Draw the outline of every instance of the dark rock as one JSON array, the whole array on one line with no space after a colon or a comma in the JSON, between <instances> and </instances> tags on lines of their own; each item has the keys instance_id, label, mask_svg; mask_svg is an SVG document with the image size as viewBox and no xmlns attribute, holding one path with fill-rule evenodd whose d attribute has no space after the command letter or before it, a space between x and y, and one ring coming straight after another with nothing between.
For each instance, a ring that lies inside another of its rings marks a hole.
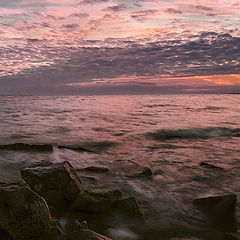
<instances>
[{"instance_id":1,"label":"dark rock","mask_svg":"<svg viewBox=\"0 0 240 240\"><path fill-rule=\"evenodd\" d=\"M22 143L14 143L16 144L0 145L0 150L8 150L25 151L23 150L28 151L53 151L53 149L52 145L46 145L48 144L42 145L34 145Z\"/></svg>"},{"instance_id":2,"label":"dark rock","mask_svg":"<svg viewBox=\"0 0 240 240\"><path fill-rule=\"evenodd\" d=\"M12 240L9 235L2 231L1 230L0 228L0 239L3 240Z\"/></svg>"},{"instance_id":3,"label":"dark rock","mask_svg":"<svg viewBox=\"0 0 240 240\"><path fill-rule=\"evenodd\" d=\"M116 164L112 169L113 172L118 172L122 175L123 173L126 177L133 178L151 178L152 176L152 172L150 168L143 166L131 160L127 161L118 161L118 164L116 161Z\"/></svg>"},{"instance_id":4,"label":"dark rock","mask_svg":"<svg viewBox=\"0 0 240 240\"><path fill-rule=\"evenodd\" d=\"M86 222L83 222L81 223L75 220L75 221L70 222L66 227L67 233L66 240L111 240L110 238L106 237L95 232L91 230L89 230Z\"/></svg>"},{"instance_id":5,"label":"dark rock","mask_svg":"<svg viewBox=\"0 0 240 240\"><path fill-rule=\"evenodd\" d=\"M104 167L92 166L88 166L90 167L87 167L83 169L80 169L78 170L85 171L96 173L105 173L109 171L109 169Z\"/></svg>"},{"instance_id":6,"label":"dark rock","mask_svg":"<svg viewBox=\"0 0 240 240\"><path fill-rule=\"evenodd\" d=\"M26 167L32 167L30 168L37 167L45 167L49 166L53 164L54 163L47 160L42 160L44 161L40 161L38 162L32 163L28 166Z\"/></svg>"},{"instance_id":7,"label":"dark rock","mask_svg":"<svg viewBox=\"0 0 240 240\"><path fill-rule=\"evenodd\" d=\"M115 189L103 188L93 188L91 189L87 189L79 193L79 194L75 202L72 207L75 209L83 212L96 213L102 214L103 213L110 212L113 208L116 202L116 201L120 199L122 195L120 191Z\"/></svg>"},{"instance_id":8,"label":"dark rock","mask_svg":"<svg viewBox=\"0 0 240 240\"><path fill-rule=\"evenodd\" d=\"M117 201L116 205L119 209L123 210L127 213L131 215L133 215L139 217L143 217L143 211L139 201L134 197L128 197L130 198L121 199Z\"/></svg>"},{"instance_id":9,"label":"dark rock","mask_svg":"<svg viewBox=\"0 0 240 240\"><path fill-rule=\"evenodd\" d=\"M194 200L194 204L199 207L206 211L209 214L218 219L229 219L234 217L237 199L237 195L235 194L229 194L225 195L221 195L198 198Z\"/></svg>"},{"instance_id":10,"label":"dark rock","mask_svg":"<svg viewBox=\"0 0 240 240\"><path fill-rule=\"evenodd\" d=\"M139 165L134 164L130 166L129 166L127 170L128 172L129 170L129 173L125 175L130 178L141 178L143 177L148 178L152 177L152 172L150 168Z\"/></svg>"},{"instance_id":11,"label":"dark rock","mask_svg":"<svg viewBox=\"0 0 240 240\"><path fill-rule=\"evenodd\" d=\"M216 166L206 162L201 162L200 165L201 166L211 169L219 170L223 170L223 168Z\"/></svg>"},{"instance_id":12,"label":"dark rock","mask_svg":"<svg viewBox=\"0 0 240 240\"><path fill-rule=\"evenodd\" d=\"M84 186L86 183L86 185L91 184L96 184L98 180L97 178L90 176L79 175L80 178Z\"/></svg>"},{"instance_id":13,"label":"dark rock","mask_svg":"<svg viewBox=\"0 0 240 240\"><path fill-rule=\"evenodd\" d=\"M66 161L62 163L58 163L47 165L38 165L35 167L26 168L21 170L21 175L24 180L28 183L30 187L40 195L45 198L48 204L54 207L64 206L65 207L70 207L76 199L78 195L82 190L82 185L80 180L77 174L74 169L69 162Z\"/></svg>"},{"instance_id":14,"label":"dark rock","mask_svg":"<svg viewBox=\"0 0 240 240\"><path fill-rule=\"evenodd\" d=\"M88 226L87 222L84 221L80 223L79 221L75 220L74 220L70 222L66 225L66 232L69 233L70 233L77 230L81 229L88 230Z\"/></svg>"},{"instance_id":15,"label":"dark rock","mask_svg":"<svg viewBox=\"0 0 240 240\"><path fill-rule=\"evenodd\" d=\"M44 199L34 192L23 182L19 182L15 183L0 183L0 229L7 233L15 240L41 240L50 238L50 236L56 236L61 234L61 230L56 223L52 218L47 205Z\"/></svg>"},{"instance_id":16,"label":"dark rock","mask_svg":"<svg viewBox=\"0 0 240 240\"><path fill-rule=\"evenodd\" d=\"M227 240L240 240L240 233L238 232L234 232L236 233L224 233L224 238L222 239Z\"/></svg>"}]
</instances>

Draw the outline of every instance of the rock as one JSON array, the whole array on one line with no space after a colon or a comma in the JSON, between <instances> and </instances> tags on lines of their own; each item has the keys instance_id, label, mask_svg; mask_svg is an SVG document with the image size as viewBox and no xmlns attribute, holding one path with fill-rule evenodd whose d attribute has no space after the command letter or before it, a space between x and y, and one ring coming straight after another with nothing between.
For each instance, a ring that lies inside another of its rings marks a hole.
<instances>
[{"instance_id":1,"label":"rock","mask_svg":"<svg viewBox=\"0 0 240 240\"><path fill-rule=\"evenodd\" d=\"M49 166L53 164L54 163L47 160L42 160L44 161L40 161L38 162L32 163L28 166L26 167L32 167L30 168L37 167L45 167Z\"/></svg>"},{"instance_id":2,"label":"rock","mask_svg":"<svg viewBox=\"0 0 240 240\"><path fill-rule=\"evenodd\" d=\"M0 230L0 239L3 240L12 240L9 235L4 232Z\"/></svg>"},{"instance_id":3,"label":"rock","mask_svg":"<svg viewBox=\"0 0 240 240\"><path fill-rule=\"evenodd\" d=\"M201 239L196 237L192 237L182 238L176 237L178 238L171 238L171 240L203 240L201 237Z\"/></svg>"},{"instance_id":4,"label":"rock","mask_svg":"<svg viewBox=\"0 0 240 240\"><path fill-rule=\"evenodd\" d=\"M201 166L211 169L219 170L223 170L223 168L216 166L206 162L201 162L200 165Z\"/></svg>"},{"instance_id":5,"label":"rock","mask_svg":"<svg viewBox=\"0 0 240 240\"><path fill-rule=\"evenodd\" d=\"M40 195L45 198L48 204L54 207L60 207L62 206L67 207L72 205L76 199L78 195L82 190L82 185L80 180L77 174L74 169L69 162L66 161L62 163L58 163L47 165L38 165L35 167L26 168L21 170L21 174L22 178L28 183L31 189L35 191Z\"/></svg>"},{"instance_id":6,"label":"rock","mask_svg":"<svg viewBox=\"0 0 240 240\"><path fill-rule=\"evenodd\" d=\"M51 236L56 236L61 234L61 230L56 223L52 218L47 205L44 199L34 192L28 187L26 183L22 182L18 182L14 183L0 183L0 229L7 233L11 237L15 240L40 240L47 239Z\"/></svg>"},{"instance_id":7,"label":"rock","mask_svg":"<svg viewBox=\"0 0 240 240\"><path fill-rule=\"evenodd\" d=\"M92 166L87 167L82 169L78 169L82 171L86 171L96 173L105 173L109 171L109 169L104 167Z\"/></svg>"},{"instance_id":8,"label":"rock","mask_svg":"<svg viewBox=\"0 0 240 240\"><path fill-rule=\"evenodd\" d=\"M150 168L145 167L139 171L140 172L132 175L128 175L128 177L133 178L147 177L151 177L152 176L152 172Z\"/></svg>"},{"instance_id":9,"label":"rock","mask_svg":"<svg viewBox=\"0 0 240 240\"><path fill-rule=\"evenodd\" d=\"M103 213L110 212L113 208L116 202L120 199L122 195L120 191L115 189L103 188L90 188L92 189L87 189L79 193L79 194L74 204L73 204L72 208L83 212L96 213L100 214Z\"/></svg>"},{"instance_id":10,"label":"rock","mask_svg":"<svg viewBox=\"0 0 240 240\"><path fill-rule=\"evenodd\" d=\"M14 143L16 144L0 145L0 150L14 150L18 151L22 150L29 151L53 151L53 149L52 145L46 145L48 144L42 145L34 145L22 143Z\"/></svg>"},{"instance_id":11,"label":"rock","mask_svg":"<svg viewBox=\"0 0 240 240\"><path fill-rule=\"evenodd\" d=\"M224 233L224 238L222 239L227 240L240 240L240 233L238 232L234 232L236 233Z\"/></svg>"},{"instance_id":12,"label":"rock","mask_svg":"<svg viewBox=\"0 0 240 240\"><path fill-rule=\"evenodd\" d=\"M235 214L235 211L237 199L237 195L235 194L228 194L224 195L220 195L198 198L194 200L194 204L199 207L206 211L211 215L219 219L225 219L233 218Z\"/></svg>"},{"instance_id":13,"label":"rock","mask_svg":"<svg viewBox=\"0 0 240 240\"><path fill-rule=\"evenodd\" d=\"M152 176L152 172L150 168L146 167L141 165L136 162L129 160L131 161L119 161L119 164L116 164L116 167L112 168L113 172L118 172L122 175L123 173L126 177L133 178L151 178Z\"/></svg>"},{"instance_id":14,"label":"rock","mask_svg":"<svg viewBox=\"0 0 240 240\"><path fill-rule=\"evenodd\" d=\"M128 214L137 216L138 217L143 217L143 211L141 207L140 202L134 197L128 197L130 198L121 199L117 201L116 205L119 209L123 210L128 213Z\"/></svg>"},{"instance_id":15,"label":"rock","mask_svg":"<svg viewBox=\"0 0 240 240\"><path fill-rule=\"evenodd\" d=\"M79 223L77 220L70 222L66 227L67 233L66 240L111 240L110 238L106 237L95 232L91 230L89 230L86 222Z\"/></svg>"},{"instance_id":16,"label":"rock","mask_svg":"<svg viewBox=\"0 0 240 240\"><path fill-rule=\"evenodd\" d=\"M88 226L87 222L84 221L80 223L79 221L75 220L74 220L70 222L66 225L66 231L67 233L71 233L72 232L80 229L87 230L88 230Z\"/></svg>"}]
</instances>

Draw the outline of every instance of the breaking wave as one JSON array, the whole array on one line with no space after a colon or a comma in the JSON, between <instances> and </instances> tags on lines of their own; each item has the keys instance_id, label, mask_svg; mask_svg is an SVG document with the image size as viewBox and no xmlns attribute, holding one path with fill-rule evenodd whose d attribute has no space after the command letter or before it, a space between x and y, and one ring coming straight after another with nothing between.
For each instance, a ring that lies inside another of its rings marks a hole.
<instances>
[{"instance_id":1,"label":"breaking wave","mask_svg":"<svg viewBox=\"0 0 240 240\"><path fill-rule=\"evenodd\" d=\"M151 138L155 140L159 140L180 139L204 139L222 137L239 137L240 135L240 129L233 129L221 127L210 127L208 128L198 128L186 129L170 130L164 129L153 132L146 133L146 136Z\"/></svg>"}]
</instances>

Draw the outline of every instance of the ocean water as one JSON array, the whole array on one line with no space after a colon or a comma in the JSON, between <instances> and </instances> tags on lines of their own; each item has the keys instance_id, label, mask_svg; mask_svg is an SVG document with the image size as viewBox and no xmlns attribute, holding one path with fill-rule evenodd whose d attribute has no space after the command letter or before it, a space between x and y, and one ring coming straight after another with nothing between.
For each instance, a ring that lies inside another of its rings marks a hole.
<instances>
[{"instance_id":1,"label":"ocean water","mask_svg":"<svg viewBox=\"0 0 240 240\"><path fill-rule=\"evenodd\" d=\"M192 204L194 198L214 194L236 193L240 197L240 95L138 95L134 96L0 96L0 145L16 143L43 144L51 144L55 147L52 153L41 152L0 150L0 181L20 179L19 169L32 163L47 160L55 162L69 161L77 170L82 180L84 185L103 185L120 189L127 196L136 196L142 204L145 216L144 221L118 214L105 216L82 216L83 221L86 217L90 227L94 230L117 239L157 239L182 239L190 237L194 239L222 239L222 232L233 231L233 226L237 226L240 213L238 203L235 223L213 224L208 217ZM128 178L129 164L145 166L151 169L153 173L152 178ZM88 173L80 170L89 166L96 166L108 168L109 173ZM81 152L69 149L58 149L59 145L73 147L80 146L91 150L94 152ZM201 166L200 162L206 162L222 168L218 169ZM61 216L62 221L67 221L70 216Z\"/></svg>"}]
</instances>

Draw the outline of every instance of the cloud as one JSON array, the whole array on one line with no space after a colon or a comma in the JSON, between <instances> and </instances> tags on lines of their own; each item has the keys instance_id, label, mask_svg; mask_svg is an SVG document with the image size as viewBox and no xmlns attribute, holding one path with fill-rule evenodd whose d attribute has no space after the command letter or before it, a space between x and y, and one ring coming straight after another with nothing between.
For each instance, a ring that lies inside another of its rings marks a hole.
<instances>
[{"instance_id":1,"label":"cloud","mask_svg":"<svg viewBox=\"0 0 240 240\"><path fill-rule=\"evenodd\" d=\"M127 9L127 5L125 4L117 4L119 5L111 6L107 7L106 10L110 11L117 12Z\"/></svg>"},{"instance_id":2,"label":"cloud","mask_svg":"<svg viewBox=\"0 0 240 240\"><path fill-rule=\"evenodd\" d=\"M195 5L194 7L197 9L207 11L213 11L213 8L207 6L201 5Z\"/></svg>"},{"instance_id":3,"label":"cloud","mask_svg":"<svg viewBox=\"0 0 240 240\"><path fill-rule=\"evenodd\" d=\"M176 9L170 8L169 8L165 10L166 13L173 14L182 14L182 11Z\"/></svg>"},{"instance_id":4,"label":"cloud","mask_svg":"<svg viewBox=\"0 0 240 240\"><path fill-rule=\"evenodd\" d=\"M149 79L160 79L164 76L167 84L172 86L170 82L176 84L185 77L202 76L225 76L233 74L239 74L239 40L240 34L239 27L239 1L233 0L219 0L217 5L208 0L201 1L177 0L145 0L133 0L127 1L117 0L12 0L10 1L0 1L0 35L1 47L0 84L1 88L20 90L34 88L41 90L58 91L65 86L72 90L75 83L86 84L92 88L106 86L110 92L110 85L116 89L120 84L124 90L128 85L132 92L134 87L139 89L149 84L149 92L155 84ZM122 75L126 81L122 81ZM148 78L148 82L143 81ZM220 85L213 82L211 84Z\"/></svg>"},{"instance_id":5,"label":"cloud","mask_svg":"<svg viewBox=\"0 0 240 240\"><path fill-rule=\"evenodd\" d=\"M83 0L78 4L93 4L102 3L106 3L110 1L111 0Z\"/></svg>"},{"instance_id":6,"label":"cloud","mask_svg":"<svg viewBox=\"0 0 240 240\"><path fill-rule=\"evenodd\" d=\"M75 23L71 23L73 24L66 24L62 25L64 28L71 29L77 28L79 25Z\"/></svg>"},{"instance_id":7,"label":"cloud","mask_svg":"<svg viewBox=\"0 0 240 240\"><path fill-rule=\"evenodd\" d=\"M141 21L153 16L159 11L155 9L147 9L149 10L145 10L134 12L131 14L131 17L138 21Z\"/></svg>"},{"instance_id":8,"label":"cloud","mask_svg":"<svg viewBox=\"0 0 240 240\"><path fill-rule=\"evenodd\" d=\"M184 89L183 82L191 84L190 78L203 87L210 84L212 86L224 85L224 79L221 84L217 80L217 76L209 84L207 80L212 75L224 75L239 74L240 62L240 38L233 37L229 34L219 34L215 32L203 32L197 39L185 41L181 40L168 40L164 41L147 42L140 44L136 41L118 41L118 46L114 47L95 47L90 45L100 44L91 40L84 43L89 47L53 46L48 45L49 41L41 41L29 40L28 48L17 49L13 47L0 50L2 56L8 56L8 58L2 58L2 64L0 82L5 89L14 85L14 91L21 90L25 87L26 90L31 86L36 89L57 92L62 91L66 85L69 92L74 91L74 85L80 92L87 89L91 92L95 90L104 93L104 86L107 92L118 88L126 91L128 86L130 91L138 91L142 92L147 89L147 92L154 91L154 85L166 89L177 85L175 89ZM15 71L11 70L11 65L15 65ZM135 76L135 81L128 77ZM193 76L203 76L197 79ZM160 86L157 82L165 84ZM120 76L125 76L126 81ZM179 88L179 80L182 84ZM8 59L10 55L13 59Z\"/></svg>"},{"instance_id":9,"label":"cloud","mask_svg":"<svg viewBox=\"0 0 240 240\"><path fill-rule=\"evenodd\" d=\"M240 7L240 1L236 2L231 5L234 7Z\"/></svg>"}]
</instances>

